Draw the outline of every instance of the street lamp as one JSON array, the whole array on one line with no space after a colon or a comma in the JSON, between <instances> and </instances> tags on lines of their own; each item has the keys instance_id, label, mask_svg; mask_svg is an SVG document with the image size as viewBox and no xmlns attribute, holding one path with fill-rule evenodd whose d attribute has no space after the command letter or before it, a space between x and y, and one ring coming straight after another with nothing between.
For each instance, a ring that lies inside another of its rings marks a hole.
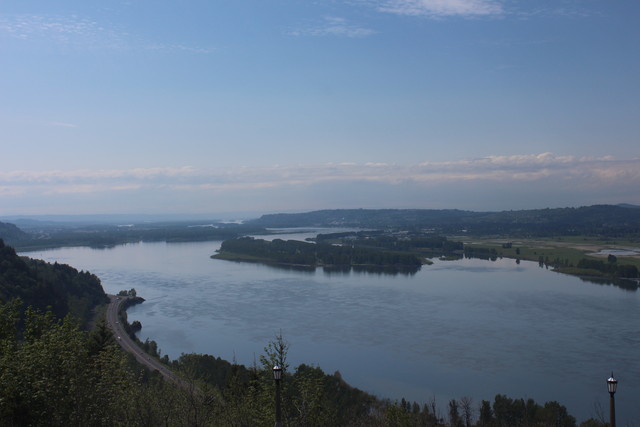
<instances>
[{"instance_id":1,"label":"street lamp","mask_svg":"<svg viewBox=\"0 0 640 427\"><path fill-rule=\"evenodd\" d=\"M280 392L280 382L282 378L282 368L277 365L273 367L273 375L276 387L275 400L275 427L282 427L281 413Z\"/></svg>"},{"instance_id":2,"label":"street lamp","mask_svg":"<svg viewBox=\"0 0 640 427\"><path fill-rule=\"evenodd\" d=\"M607 381L607 385L608 391L610 395L610 423L611 427L616 427L615 414L615 404L614 395L616 391L618 382L613 376L613 371L610 378Z\"/></svg>"}]
</instances>

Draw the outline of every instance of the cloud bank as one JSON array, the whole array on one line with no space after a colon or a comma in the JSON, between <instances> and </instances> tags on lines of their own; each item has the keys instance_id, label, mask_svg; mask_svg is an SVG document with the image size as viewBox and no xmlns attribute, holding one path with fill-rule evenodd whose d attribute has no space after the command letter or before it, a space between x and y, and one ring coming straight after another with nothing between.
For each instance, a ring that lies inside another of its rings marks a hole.
<instances>
[{"instance_id":1,"label":"cloud bank","mask_svg":"<svg viewBox=\"0 0 640 427\"><path fill-rule=\"evenodd\" d=\"M597 158L582 158L543 153L527 155L498 156L443 162L426 162L410 165L378 163L341 163L317 165L295 165L254 168L240 167L215 170L203 170L190 167L93 170L10 171L0 173L0 215L30 213L152 213L169 210L179 212L213 212L237 210L272 211L329 208L376 207L455 208L481 210L514 209L583 205L602 203L640 203L640 159L619 160L611 157Z\"/></svg>"}]
</instances>

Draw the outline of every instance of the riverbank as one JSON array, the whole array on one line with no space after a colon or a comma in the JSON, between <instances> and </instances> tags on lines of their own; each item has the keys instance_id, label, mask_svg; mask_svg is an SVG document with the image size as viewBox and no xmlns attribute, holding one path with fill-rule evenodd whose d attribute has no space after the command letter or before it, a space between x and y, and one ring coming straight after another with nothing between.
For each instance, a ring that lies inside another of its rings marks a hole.
<instances>
[{"instance_id":1,"label":"riverbank","mask_svg":"<svg viewBox=\"0 0 640 427\"><path fill-rule=\"evenodd\" d=\"M450 239L464 242L465 248L472 248L477 250L490 252L495 257L532 261L560 273L587 278L622 280L637 282L637 273L633 276L634 269L640 269L640 242L626 240L600 239L584 236L577 236L527 239L523 238L512 239L503 237L498 238L490 237L473 237L455 236ZM609 263L619 267L624 265L625 269L608 268L609 271L604 271L596 267L608 267ZM627 274L616 274L617 269L621 273L631 271L631 275Z\"/></svg>"}]
</instances>

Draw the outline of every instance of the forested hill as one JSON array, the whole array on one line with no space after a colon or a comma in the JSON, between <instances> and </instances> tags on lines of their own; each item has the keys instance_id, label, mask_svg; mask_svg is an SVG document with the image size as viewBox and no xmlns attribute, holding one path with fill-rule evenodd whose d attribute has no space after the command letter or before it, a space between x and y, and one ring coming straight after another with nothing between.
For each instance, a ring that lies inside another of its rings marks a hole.
<instances>
[{"instance_id":1,"label":"forested hill","mask_svg":"<svg viewBox=\"0 0 640 427\"><path fill-rule=\"evenodd\" d=\"M550 235L567 235L590 234L619 235L640 234L640 210L629 207L606 205L596 205L587 207L526 210L494 212L479 212L456 210L383 209L379 210L325 210L293 214L275 214L265 215L251 223L257 226L264 227L308 227L312 226L406 229L431 229L443 233L495 234Z\"/></svg>"},{"instance_id":2,"label":"forested hill","mask_svg":"<svg viewBox=\"0 0 640 427\"><path fill-rule=\"evenodd\" d=\"M63 318L66 314L71 313L86 325L90 322L93 310L97 305L108 302L106 295L97 276L87 272L78 272L75 268L62 264L50 264L40 260L36 260L18 256L13 248L5 245L0 238L0 301L5 302L18 297L24 302L23 307L31 306L44 311L50 306L54 315L59 318Z\"/></svg>"},{"instance_id":3,"label":"forested hill","mask_svg":"<svg viewBox=\"0 0 640 427\"><path fill-rule=\"evenodd\" d=\"M13 224L8 223L0 222L0 237L6 241L7 243L11 243L27 239L29 238L29 235Z\"/></svg>"}]
</instances>

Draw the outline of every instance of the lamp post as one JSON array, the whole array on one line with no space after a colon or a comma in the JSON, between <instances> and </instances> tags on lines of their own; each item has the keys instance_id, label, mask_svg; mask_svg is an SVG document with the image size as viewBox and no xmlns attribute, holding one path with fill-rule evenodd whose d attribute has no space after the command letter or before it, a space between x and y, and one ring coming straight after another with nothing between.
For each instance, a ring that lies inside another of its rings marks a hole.
<instances>
[{"instance_id":1,"label":"lamp post","mask_svg":"<svg viewBox=\"0 0 640 427\"><path fill-rule=\"evenodd\" d=\"M610 427L616 427L615 414L615 404L614 395L616 391L618 382L613 376L613 371L610 378L607 381L608 391L610 395Z\"/></svg>"},{"instance_id":2,"label":"lamp post","mask_svg":"<svg viewBox=\"0 0 640 427\"><path fill-rule=\"evenodd\" d=\"M282 427L281 413L280 390L280 382L282 378L282 368L277 365L273 367L273 375L275 383L276 388L275 397L275 427Z\"/></svg>"}]
</instances>

